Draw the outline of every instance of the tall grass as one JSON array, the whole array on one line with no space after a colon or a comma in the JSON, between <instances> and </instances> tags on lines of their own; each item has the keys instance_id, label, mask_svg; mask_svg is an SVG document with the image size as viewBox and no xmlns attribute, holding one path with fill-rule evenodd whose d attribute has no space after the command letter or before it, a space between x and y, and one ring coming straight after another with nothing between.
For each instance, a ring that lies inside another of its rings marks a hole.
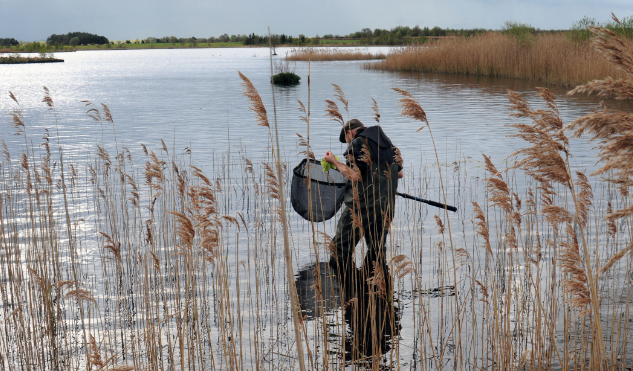
<instances>
[{"instance_id":1,"label":"tall grass","mask_svg":"<svg viewBox=\"0 0 633 371\"><path fill-rule=\"evenodd\" d=\"M480 180L465 172L465 158L454 163L453 176L442 177L432 168L408 169L402 186L440 197L452 187L459 214L454 218L414 203L401 204L389 233L388 268L375 267L362 295L348 298L325 263L332 247L327 224L311 224L308 239L302 239L300 222L283 219L282 189L289 176L288 164L279 156L261 97L243 74L246 95L273 149L257 164L245 157L245 150L223 154L206 170L193 164L187 150L179 153L164 142L146 148L140 161L118 143L96 145L95 156L79 164L63 152L63 144L47 132L39 144L26 121L17 96L10 94L15 104L10 120L23 143L16 157L3 142L0 175L0 368L8 370L184 370L275 370L299 368L298 341L303 343L306 369L434 369L623 370L633 366L629 332L633 254L629 194L632 171L630 135L633 125L630 114L596 111L567 124L560 119L557 100L547 88L538 91L543 107L532 107L524 96L508 91L516 133L528 146L516 152L510 167L499 171L492 158L484 154L480 162L487 175ZM576 88L572 93L596 93L630 100L633 53L606 30L598 30L602 51L628 74L625 80L607 79ZM599 144L602 166L594 175L570 171L571 136L591 135ZM427 123L425 112L413 96L399 89L403 115ZM88 105L88 114L106 129L116 127L107 106ZM286 269L296 270L288 257L309 251L311 264L293 278ZM295 317L293 336L290 327L297 308L291 301L296 283L302 316ZM56 122L55 103L45 88L44 101ZM334 96L346 107L348 100L337 85ZM308 157L312 153L308 140L300 143ZM311 111L301 104L306 124Z\"/></svg>"},{"instance_id":2,"label":"tall grass","mask_svg":"<svg viewBox=\"0 0 633 371\"><path fill-rule=\"evenodd\" d=\"M448 73L533 79L548 84L573 86L609 76L616 78L626 76L618 67L607 62L591 45L591 40L574 41L564 33L544 33L536 35L529 34L525 37L517 37L513 35L494 32L469 37L460 37L440 40L430 45L417 45L394 50L387 57L385 61L376 63L367 63L364 68L377 70Z\"/></svg>"},{"instance_id":3,"label":"tall grass","mask_svg":"<svg viewBox=\"0 0 633 371\"><path fill-rule=\"evenodd\" d=\"M328 48L313 48L308 47L304 48L292 49L286 57L286 60L291 61L326 61L349 60L363 60L386 59L385 55L381 53L374 54L366 50L356 49L352 50L348 49Z\"/></svg>"}]
</instances>

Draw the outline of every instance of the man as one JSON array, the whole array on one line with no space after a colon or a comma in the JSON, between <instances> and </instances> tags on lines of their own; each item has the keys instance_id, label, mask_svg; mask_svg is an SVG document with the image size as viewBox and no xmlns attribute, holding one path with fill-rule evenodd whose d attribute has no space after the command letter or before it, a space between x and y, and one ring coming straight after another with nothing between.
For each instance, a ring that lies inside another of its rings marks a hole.
<instances>
[{"instance_id":1,"label":"man","mask_svg":"<svg viewBox=\"0 0 633 371\"><path fill-rule=\"evenodd\" d=\"M398 150L378 125L366 128L358 119L352 119L343 126L339 139L343 143L349 143L345 154L346 164L341 163L329 150L323 158L333 164L348 180L345 187L345 208L339 221L333 243L337 250L330 260L331 266L338 270L339 278L349 291L356 269L352 258L356 246L362 237L365 237L368 249L362 267L361 283L365 281L374 268L374 262L383 270L387 279L385 248L386 237L394 212L396 190L399 178L403 178L402 162Z\"/></svg>"}]
</instances>

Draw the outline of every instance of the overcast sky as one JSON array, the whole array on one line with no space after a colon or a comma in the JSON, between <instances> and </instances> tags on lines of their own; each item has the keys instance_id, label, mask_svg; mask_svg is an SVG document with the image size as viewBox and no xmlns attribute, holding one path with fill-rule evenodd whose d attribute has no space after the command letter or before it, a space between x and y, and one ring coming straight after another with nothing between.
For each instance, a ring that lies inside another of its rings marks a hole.
<instances>
[{"instance_id":1,"label":"overcast sky","mask_svg":"<svg viewBox=\"0 0 633 371\"><path fill-rule=\"evenodd\" d=\"M265 34L269 25L273 33L283 33L295 36L302 33L307 36L322 35L330 33L344 35L365 28L392 28L399 25L451 28L498 28L507 20L521 21L543 29L567 29L576 20L589 16L605 22L612 11L620 18L633 16L633 0L534 0L530 1L486 0L319 0L280 0L276 1L256 0L108 0L0 0L0 38L12 37L24 41L44 40L53 33L61 34L73 31L83 31L105 36L112 40L145 38L151 36L204 37L250 33Z\"/></svg>"}]
</instances>

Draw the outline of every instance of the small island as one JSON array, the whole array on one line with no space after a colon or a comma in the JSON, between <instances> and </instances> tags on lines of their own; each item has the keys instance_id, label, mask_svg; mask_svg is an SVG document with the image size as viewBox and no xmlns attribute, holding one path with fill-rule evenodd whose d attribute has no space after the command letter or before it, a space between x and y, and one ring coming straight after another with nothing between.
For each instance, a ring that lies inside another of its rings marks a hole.
<instances>
[{"instance_id":1,"label":"small island","mask_svg":"<svg viewBox=\"0 0 633 371\"><path fill-rule=\"evenodd\" d=\"M13 55L15 56L0 57L0 64L16 64L37 63L52 63L63 62L65 60L52 57L23 57Z\"/></svg>"}]
</instances>

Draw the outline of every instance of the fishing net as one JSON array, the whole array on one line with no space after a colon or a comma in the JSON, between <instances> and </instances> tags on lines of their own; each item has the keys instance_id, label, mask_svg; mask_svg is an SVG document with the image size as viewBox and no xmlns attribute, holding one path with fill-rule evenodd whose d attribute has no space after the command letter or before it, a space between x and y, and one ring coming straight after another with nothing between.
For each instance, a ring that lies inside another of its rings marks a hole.
<instances>
[{"instance_id":1,"label":"fishing net","mask_svg":"<svg viewBox=\"0 0 633 371\"><path fill-rule=\"evenodd\" d=\"M295 211L305 219L310 221L319 222L332 218L340 208L344 200L344 191L346 182L346 178L338 171L334 169L325 172L320 163L312 159L308 162L305 158L301 163L294 168L291 189L291 202ZM310 201L312 205L312 212L310 212ZM311 190L308 189L308 182L311 186Z\"/></svg>"}]
</instances>

